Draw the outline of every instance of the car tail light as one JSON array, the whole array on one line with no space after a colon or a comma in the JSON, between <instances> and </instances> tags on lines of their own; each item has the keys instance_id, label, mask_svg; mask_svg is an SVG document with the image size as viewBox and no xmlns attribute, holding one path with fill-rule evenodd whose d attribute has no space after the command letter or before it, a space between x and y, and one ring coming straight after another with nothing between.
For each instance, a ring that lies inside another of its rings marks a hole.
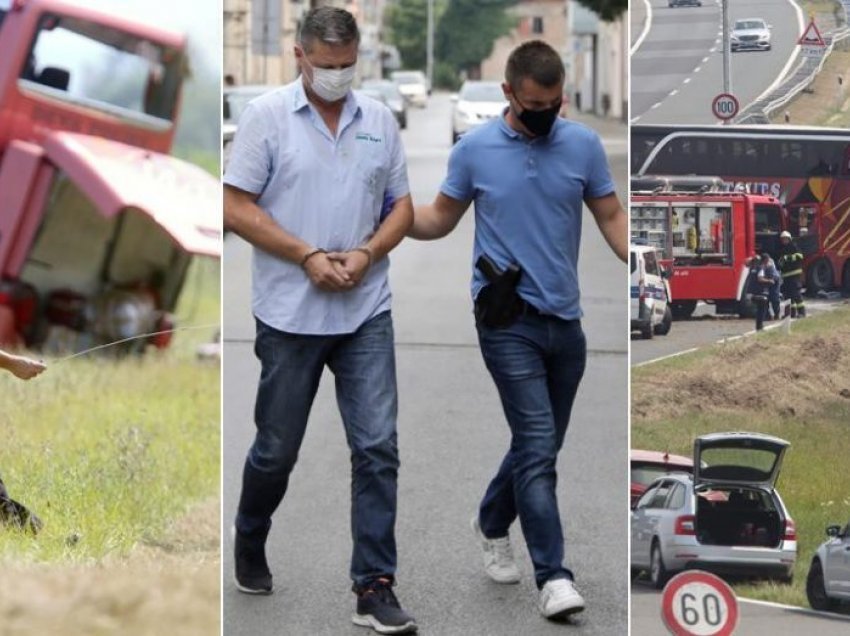
<instances>
[{"instance_id":1,"label":"car tail light","mask_svg":"<svg viewBox=\"0 0 850 636\"><path fill-rule=\"evenodd\" d=\"M795 522L789 517L784 523L783 539L787 541L796 541L797 539Z\"/></svg>"},{"instance_id":2,"label":"car tail light","mask_svg":"<svg viewBox=\"0 0 850 636\"><path fill-rule=\"evenodd\" d=\"M675 535L695 536L695 515L684 515L676 518L674 529Z\"/></svg>"}]
</instances>

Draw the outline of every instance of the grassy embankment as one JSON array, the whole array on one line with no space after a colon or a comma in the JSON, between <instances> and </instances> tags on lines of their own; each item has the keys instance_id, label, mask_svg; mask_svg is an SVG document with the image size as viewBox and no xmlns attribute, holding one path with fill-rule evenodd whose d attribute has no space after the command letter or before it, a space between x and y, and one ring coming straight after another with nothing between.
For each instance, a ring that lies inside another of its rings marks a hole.
<instances>
[{"instance_id":1,"label":"grassy embankment","mask_svg":"<svg viewBox=\"0 0 850 636\"><path fill-rule=\"evenodd\" d=\"M794 323L790 336L777 330L632 371L632 448L665 450L691 456L693 439L700 434L727 431L754 431L775 435L791 442L777 486L797 526L799 551L793 584L755 583L734 583L738 595L807 607L805 581L812 555L825 536L824 531L829 524L846 524L850 518L850 474L847 470L850 448L850 308L842 308L833 312Z\"/></svg>"},{"instance_id":2,"label":"grassy embankment","mask_svg":"<svg viewBox=\"0 0 850 636\"><path fill-rule=\"evenodd\" d=\"M45 374L25 384L7 375L0 377L0 398L4 407L0 416L0 471L12 496L32 508L46 523L38 537L0 529L0 623L3 634L154 633L161 627L168 633L194 634L217 633L219 622L220 381L218 365L195 362L195 344L209 340L217 327L177 333L170 349L137 359L109 360L94 356L51 362ZM192 266L177 314L178 325L219 324L219 262L201 259Z\"/></svg>"}]
</instances>

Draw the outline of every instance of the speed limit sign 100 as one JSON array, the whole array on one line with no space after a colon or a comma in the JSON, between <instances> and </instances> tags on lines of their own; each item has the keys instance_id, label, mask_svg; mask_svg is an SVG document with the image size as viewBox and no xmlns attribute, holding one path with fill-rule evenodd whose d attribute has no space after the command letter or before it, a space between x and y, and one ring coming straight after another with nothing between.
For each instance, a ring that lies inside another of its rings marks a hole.
<instances>
[{"instance_id":1,"label":"speed limit sign 100","mask_svg":"<svg viewBox=\"0 0 850 636\"><path fill-rule=\"evenodd\" d=\"M718 118L725 121L733 118L737 115L739 108L739 103L737 99L734 95L727 93L721 93L714 98L712 102L712 113Z\"/></svg>"},{"instance_id":2,"label":"speed limit sign 100","mask_svg":"<svg viewBox=\"0 0 850 636\"><path fill-rule=\"evenodd\" d=\"M679 574L670 581L664 589L662 597L662 615L667 628L676 636L729 636L733 633L738 621L738 607L736 597L730 587L720 577L701 571L691 571Z\"/></svg>"}]
</instances>

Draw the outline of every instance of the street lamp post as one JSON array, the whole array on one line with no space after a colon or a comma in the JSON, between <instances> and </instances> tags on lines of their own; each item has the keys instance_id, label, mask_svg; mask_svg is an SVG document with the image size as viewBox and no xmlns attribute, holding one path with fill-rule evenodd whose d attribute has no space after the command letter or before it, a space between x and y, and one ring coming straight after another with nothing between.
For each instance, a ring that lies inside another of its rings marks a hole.
<instances>
[{"instance_id":1,"label":"street lamp post","mask_svg":"<svg viewBox=\"0 0 850 636\"><path fill-rule=\"evenodd\" d=\"M429 88L433 86L433 71L434 39L434 0L427 0L427 33L426 56L426 73Z\"/></svg>"},{"instance_id":2,"label":"street lamp post","mask_svg":"<svg viewBox=\"0 0 850 636\"><path fill-rule=\"evenodd\" d=\"M728 11L728 0L722 0L722 36L723 58L723 92L727 94L731 94L732 90L731 76L730 41Z\"/></svg>"}]
</instances>

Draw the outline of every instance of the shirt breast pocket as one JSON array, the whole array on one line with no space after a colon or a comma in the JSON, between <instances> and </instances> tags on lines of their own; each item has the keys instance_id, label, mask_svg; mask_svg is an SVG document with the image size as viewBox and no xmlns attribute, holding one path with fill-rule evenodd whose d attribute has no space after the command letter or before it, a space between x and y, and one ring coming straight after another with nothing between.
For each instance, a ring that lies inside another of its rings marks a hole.
<instances>
[{"instance_id":1,"label":"shirt breast pocket","mask_svg":"<svg viewBox=\"0 0 850 636\"><path fill-rule=\"evenodd\" d=\"M374 152L370 153L361 153L357 160L355 168L359 182L366 190L370 196L382 199L386 189L388 180L389 170L387 163L383 154L379 152Z\"/></svg>"}]
</instances>

